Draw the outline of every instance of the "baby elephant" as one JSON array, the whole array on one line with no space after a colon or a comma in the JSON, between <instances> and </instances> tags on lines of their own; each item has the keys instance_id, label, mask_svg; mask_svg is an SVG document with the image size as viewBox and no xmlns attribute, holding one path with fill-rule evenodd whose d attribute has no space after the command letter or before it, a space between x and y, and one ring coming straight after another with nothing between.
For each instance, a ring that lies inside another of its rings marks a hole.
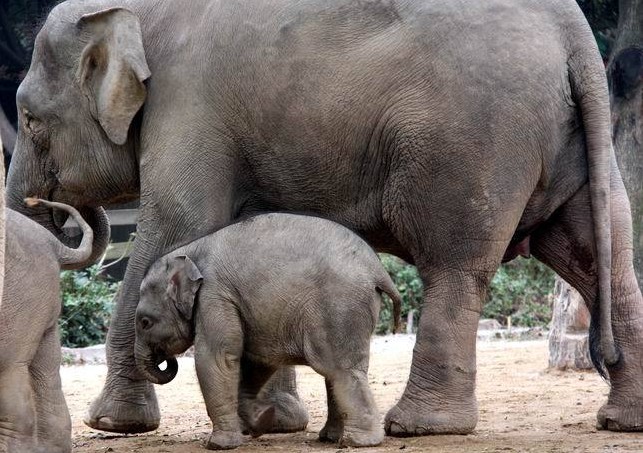
<instances>
[{"instance_id":1,"label":"baby elephant","mask_svg":"<svg viewBox=\"0 0 643 453\"><path fill-rule=\"evenodd\" d=\"M87 260L92 252L93 231L74 208L67 205L39 200L31 200L31 204L40 203L48 207L64 210L77 221L84 236L78 249L72 249L65 246L49 231L34 221L10 209L6 209L6 239L4 293L0 311L0 452L21 453L66 453L71 451L71 424L69 414L62 391L59 371L61 356L57 322L61 307L59 283L61 265L72 266Z\"/></svg>"},{"instance_id":2,"label":"baby elephant","mask_svg":"<svg viewBox=\"0 0 643 453\"><path fill-rule=\"evenodd\" d=\"M319 439L351 446L374 446L382 441L384 433L367 379L370 339L378 318L382 291L393 300L396 329L399 321L400 296L373 250L361 239L345 227L324 219L298 215L273 213L257 216L227 227L167 254L152 265L141 285L141 297L136 313L136 359L140 370L154 383L167 383L175 377L178 366L174 356L183 352L194 342L196 371L213 428L207 443L208 449L229 449L242 443L240 420L253 435L259 435L271 426L274 408L258 407L257 394L276 369L283 365L309 365L326 379L328 418ZM161 370L157 365L167 360L167 369Z\"/></svg>"}]
</instances>

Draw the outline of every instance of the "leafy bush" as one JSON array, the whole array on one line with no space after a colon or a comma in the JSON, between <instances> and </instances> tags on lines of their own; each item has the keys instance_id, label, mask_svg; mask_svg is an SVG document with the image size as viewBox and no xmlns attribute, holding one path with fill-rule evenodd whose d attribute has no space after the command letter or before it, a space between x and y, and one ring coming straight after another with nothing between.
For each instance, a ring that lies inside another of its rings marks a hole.
<instances>
[{"instance_id":1,"label":"leafy bush","mask_svg":"<svg viewBox=\"0 0 643 453\"><path fill-rule=\"evenodd\" d=\"M513 325L530 326L546 326L551 318L552 295L555 274L543 264L534 259L519 258L501 266L491 283L482 315L485 318L494 318L504 325L507 321L507 317L511 316ZM422 283L416 268L393 256L382 254L380 257L385 268L396 285L403 299L402 310L403 325L410 310L414 310L414 329L418 325L419 311L422 301ZM391 309L388 303L382 307L376 333L388 333L391 329Z\"/></svg>"},{"instance_id":2,"label":"leafy bush","mask_svg":"<svg viewBox=\"0 0 643 453\"><path fill-rule=\"evenodd\" d=\"M97 264L83 271L61 271L61 284L62 310L59 322L62 344L68 347L83 347L103 343L105 339L113 305L113 299L118 288L118 283L109 280L101 274L101 266Z\"/></svg>"},{"instance_id":3,"label":"leafy bush","mask_svg":"<svg viewBox=\"0 0 643 453\"><path fill-rule=\"evenodd\" d=\"M507 317L511 316L513 324L529 327L548 325L551 319L552 297L554 286L555 275L553 271L535 259L519 258L500 267L491 284L486 303L483 309L483 317L496 319L503 325L507 323Z\"/></svg>"},{"instance_id":4,"label":"leafy bush","mask_svg":"<svg viewBox=\"0 0 643 453\"><path fill-rule=\"evenodd\" d=\"M419 319L419 309L421 305L423 293L423 285L418 273L417 268L392 255L380 254L381 261L387 271L391 277L402 297L402 302L401 317L404 325L410 311L413 310L413 324L416 326ZM384 296L386 300L381 309L379 321L376 327L376 333L381 334L390 333L392 329L392 309L389 298Z\"/></svg>"}]
</instances>

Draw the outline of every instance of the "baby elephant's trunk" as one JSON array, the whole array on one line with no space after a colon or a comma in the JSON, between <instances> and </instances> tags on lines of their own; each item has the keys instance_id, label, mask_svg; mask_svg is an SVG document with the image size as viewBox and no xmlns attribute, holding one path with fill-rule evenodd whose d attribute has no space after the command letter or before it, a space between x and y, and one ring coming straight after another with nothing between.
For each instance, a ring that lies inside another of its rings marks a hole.
<instances>
[{"instance_id":1,"label":"baby elephant's trunk","mask_svg":"<svg viewBox=\"0 0 643 453\"><path fill-rule=\"evenodd\" d=\"M178 371L178 363L175 357L165 358L159 357L151 351L149 347L143 346L138 341L135 347L135 356L138 369L145 377L147 379L153 383L162 385L168 383L174 379ZM159 366L164 360L167 364L167 368L165 370L161 370Z\"/></svg>"}]
</instances>

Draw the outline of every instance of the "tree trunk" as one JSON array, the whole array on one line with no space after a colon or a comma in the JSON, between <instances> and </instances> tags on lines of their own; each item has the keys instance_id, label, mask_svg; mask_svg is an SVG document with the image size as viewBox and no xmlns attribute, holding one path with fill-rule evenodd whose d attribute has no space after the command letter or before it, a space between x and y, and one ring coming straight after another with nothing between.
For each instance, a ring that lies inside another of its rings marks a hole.
<instances>
[{"instance_id":1,"label":"tree trunk","mask_svg":"<svg viewBox=\"0 0 643 453\"><path fill-rule=\"evenodd\" d=\"M554 293L554 304L549 339L549 367L562 370L571 369L589 369L593 368L589 353L588 340L588 331L590 320L590 314L580 294L562 279L557 276Z\"/></svg>"},{"instance_id":2,"label":"tree trunk","mask_svg":"<svg viewBox=\"0 0 643 453\"><path fill-rule=\"evenodd\" d=\"M619 18L615 40L609 60L607 73L610 89L614 146L618 165L631 203L633 226L634 264L639 286L643 288L643 32L643 0L619 0ZM572 324L587 312L585 305L574 301L581 301L580 295L560 278L556 284L556 295L549 343L550 355L550 366L560 368L584 368L589 356L588 351L587 328L581 337L578 336L577 327Z\"/></svg>"},{"instance_id":3,"label":"tree trunk","mask_svg":"<svg viewBox=\"0 0 643 453\"><path fill-rule=\"evenodd\" d=\"M633 224L634 264L639 286L643 288L643 0L619 0L619 19L615 42L609 60L607 72L610 87L613 129L613 139L617 160L631 204Z\"/></svg>"}]
</instances>

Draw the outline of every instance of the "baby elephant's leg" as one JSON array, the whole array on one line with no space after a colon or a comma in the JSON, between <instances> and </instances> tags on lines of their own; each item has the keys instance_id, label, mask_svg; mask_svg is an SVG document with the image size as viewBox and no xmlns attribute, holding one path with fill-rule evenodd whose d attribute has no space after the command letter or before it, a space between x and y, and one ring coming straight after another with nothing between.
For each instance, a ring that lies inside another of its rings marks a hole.
<instances>
[{"instance_id":1,"label":"baby elephant's leg","mask_svg":"<svg viewBox=\"0 0 643 453\"><path fill-rule=\"evenodd\" d=\"M351 287L351 292L333 297L334 302L326 304L330 307L322 316L328 316L331 322L326 322L327 332L318 329L310 331L304 346L306 360L311 367L326 379L328 406L328 419L324 428L320 433L320 440L338 440L341 446L374 446L380 444L384 436L384 432L373 396L369 387L367 374L369 361L370 338L376 322L381 301L374 291L369 289L360 294ZM311 325L318 325L318 320L312 319L308 320Z\"/></svg>"},{"instance_id":2,"label":"baby elephant's leg","mask_svg":"<svg viewBox=\"0 0 643 453\"><path fill-rule=\"evenodd\" d=\"M242 435L240 427L238 412L238 402L240 363L243 347L242 329L238 317L230 313L208 313L203 316L208 322L207 332L197 333L195 340L195 363L197 375L208 413L213 425L213 430L206 444L206 448L214 450L237 448L242 442ZM207 304L212 307L217 304Z\"/></svg>"},{"instance_id":3,"label":"baby elephant's leg","mask_svg":"<svg viewBox=\"0 0 643 453\"><path fill-rule=\"evenodd\" d=\"M39 446L45 451L53 453L66 453L71 452L71 420L62 390L60 375L61 352L59 336L57 328L53 326L46 331L41 341L35 356L30 366L30 374L32 378L36 407L37 430L36 435Z\"/></svg>"},{"instance_id":4,"label":"baby elephant's leg","mask_svg":"<svg viewBox=\"0 0 643 453\"><path fill-rule=\"evenodd\" d=\"M35 417L30 377L27 364L3 363L0 366L0 452L28 452L35 449Z\"/></svg>"},{"instance_id":5,"label":"baby elephant's leg","mask_svg":"<svg viewBox=\"0 0 643 453\"><path fill-rule=\"evenodd\" d=\"M325 442L339 442L344 429L344 425L341 412L337 406L337 403L334 396L332 385L329 379L325 379L327 402L327 409L328 413L327 420L324 427L322 429L319 434L320 441Z\"/></svg>"},{"instance_id":6,"label":"baby elephant's leg","mask_svg":"<svg viewBox=\"0 0 643 453\"><path fill-rule=\"evenodd\" d=\"M344 423L343 435L338 442L343 446L373 446L378 445L383 441L384 431L380 421L380 417L372 394L368 384L367 367L363 368L346 370L337 370L328 378L331 382L332 390L337 409Z\"/></svg>"},{"instance_id":7,"label":"baby elephant's leg","mask_svg":"<svg viewBox=\"0 0 643 453\"><path fill-rule=\"evenodd\" d=\"M271 431L275 421L275 405L263 403L257 396L266 383L275 372L275 368L266 366L262 364L252 361L244 357L241 361L241 382L239 392L239 415L244 423L246 431L254 437L257 437L263 434Z\"/></svg>"}]
</instances>

